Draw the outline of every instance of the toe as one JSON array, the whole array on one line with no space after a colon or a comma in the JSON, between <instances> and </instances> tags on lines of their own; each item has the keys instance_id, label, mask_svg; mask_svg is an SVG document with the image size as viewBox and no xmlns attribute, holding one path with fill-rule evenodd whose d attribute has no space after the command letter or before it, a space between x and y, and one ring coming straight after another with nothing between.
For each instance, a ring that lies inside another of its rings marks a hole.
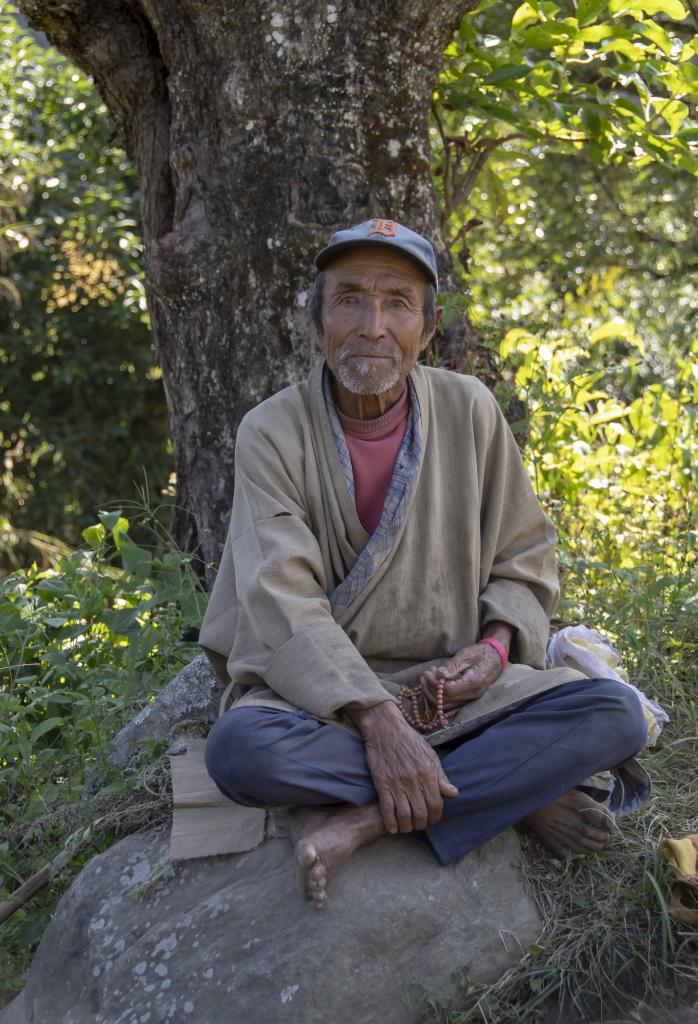
<instances>
[{"instance_id":1,"label":"toe","mask_svg":"<svg viewBox=\"0 0 698 1024\"><path fill-rule=\"evenodd\" d=\"M328 896L324 887L314 892L312 897L314 909L319 910L324 907Z\"/></svg>"},{"instance_id":2,"label":"toe","mask_svg":"<svg viewBox=\"0 0 698 1024\"><path fill-rule=\"evenodd\" d=\"M313 844L307 841L300 841L297 845L297 856L299 864L304 868L312 868L318 858L317 852Z\"/></svg>"},{"instance_id":3,"label":"toe","mask_svg":"<svg viewBox=\"0 0 698 1024\"><path fill-rule=\"evenodd\" d=\"M326 872L324 864L320 861L316 859L309 871L309 879L313 882L317 881L323 884L326 877Z\"/></svg>"}]
</instances>

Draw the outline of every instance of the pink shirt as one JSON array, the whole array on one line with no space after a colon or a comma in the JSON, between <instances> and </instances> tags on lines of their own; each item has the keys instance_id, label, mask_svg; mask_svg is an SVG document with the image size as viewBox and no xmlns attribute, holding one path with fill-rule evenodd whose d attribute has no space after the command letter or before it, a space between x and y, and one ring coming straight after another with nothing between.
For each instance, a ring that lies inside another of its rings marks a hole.
<instances>
[{"instance_id":1,"label":"pink shirt","mask_svg":"<svg viewBox=\"0 0 698 1024\"><path fill-rule=\"evenodd\" d=\"M367 420L356 419L346 416L337 408L337 414L345 437L351 460L354 480L355 500L358 517L366 532L372 535L380 520L387 492L391 481L396 459L409 419L410 403L406 386L401 396L394 405L378 418Z\"/></svg>"}]
</instances>

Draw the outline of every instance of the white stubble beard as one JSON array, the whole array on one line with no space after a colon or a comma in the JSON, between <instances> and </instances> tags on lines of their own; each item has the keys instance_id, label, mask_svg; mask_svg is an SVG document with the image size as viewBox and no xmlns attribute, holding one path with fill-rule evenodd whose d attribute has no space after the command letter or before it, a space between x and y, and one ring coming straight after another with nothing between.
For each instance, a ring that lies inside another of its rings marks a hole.
<instances>
[{"instance_id":1,"label":"white stubble beard","mask_svg":"<svg viewBox=\"0 0 698 1024\"><path fill-rule=\"evenodd\" d=\"M402 370L402 353L398 345L394 344L390 352L380 354L390 356L392 360L391 364L383 369L379 369L367 359L357 358L352 358L349 363L350 351L340 353L338 361L336 374L338 382L351 393L363 396L383 394L393 388L398 383Z\"/></svg>"}]
</instances>

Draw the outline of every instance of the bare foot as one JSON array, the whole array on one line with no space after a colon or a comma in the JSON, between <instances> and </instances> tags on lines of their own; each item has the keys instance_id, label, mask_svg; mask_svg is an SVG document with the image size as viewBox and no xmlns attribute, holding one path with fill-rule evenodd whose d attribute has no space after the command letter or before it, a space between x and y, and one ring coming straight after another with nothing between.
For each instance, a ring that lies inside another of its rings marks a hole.
<instances>
[{"instance_id":1,"label":"bare foot","mask_svg":"<svg viewBox=\"0 0 698 1024\"><path fill-rule=\"evenodd\" d=\"M311 830L297 842L295 850L297 876L301 892L313 905L314 909L321 910L327 901L327 880L356 849L371 842L386 832L378 805L372 804L364 807L343 806L337 810L326 812L321 816L315 811L306 819Z\"/></svg>"},{"instance_id":2,"label":"bare foot","mask_svg":"<svg viewBox=\"0 0 698 1024\"><path fill-rule=\"evenodd\" d=\"M551 850L562 857L570 853L590 854L598 852L602 849L615 825L613 815L602 805L584 792L574 789L529 816L524 821Z\"/></svg>"}]
</instances>

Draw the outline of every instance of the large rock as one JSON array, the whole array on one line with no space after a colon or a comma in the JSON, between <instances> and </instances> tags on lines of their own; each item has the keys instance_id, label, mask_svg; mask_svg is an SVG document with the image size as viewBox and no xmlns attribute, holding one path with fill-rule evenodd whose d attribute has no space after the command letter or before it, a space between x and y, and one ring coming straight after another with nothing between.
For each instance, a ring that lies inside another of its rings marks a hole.
<instances>
[{"instance_id":1,"label":"large rock","mask_svg":"<svg viewBox=\"0 0 698 1024\"><path fill-rule=\"evenodd\" d=\"M220 698L224 688L216 676L206 656L201 654L180 671L132 721L119 731L113 741L111 758L119 769L124 769L135 754L149 741L171 741L173 729L184 722L213 724L218 716Z\"/></svg>"},{"instance_id":2,"label":"large rock","mask_svg":"<svg viewBox=\"0 0 698 1024\"><path fill-rule=\"evenodd\" d=\"M452 972L467 965L477 981L494 981L536 937L541 923L534 905L523 889L517 866L518 839L511 829L452 866L441 868L428 850L404 837L382 839L355 854L332 881L329 906L315 913L295 891L291 840L273 837L251 853L170 864L166 837L160 832L126 838L88 864L63 898L37 952L25 989L27 1024L160 1024L191 1021L197 1024L370 1024L408 1024L418 1021L427 997L442 1002L457 994Z\"/></svg>"},{"instance_id":3,"label":"large rock","mask_svg":"<svg viewBox=\"0 0 698 1024\"><path fill-rule=\"evenodd\" d=\"M25 1001L25 994L23 990L13 998L11 1002L0 1011L0 1024L28 1024L26 1016Z\"/></svg>"}]
</instances>

